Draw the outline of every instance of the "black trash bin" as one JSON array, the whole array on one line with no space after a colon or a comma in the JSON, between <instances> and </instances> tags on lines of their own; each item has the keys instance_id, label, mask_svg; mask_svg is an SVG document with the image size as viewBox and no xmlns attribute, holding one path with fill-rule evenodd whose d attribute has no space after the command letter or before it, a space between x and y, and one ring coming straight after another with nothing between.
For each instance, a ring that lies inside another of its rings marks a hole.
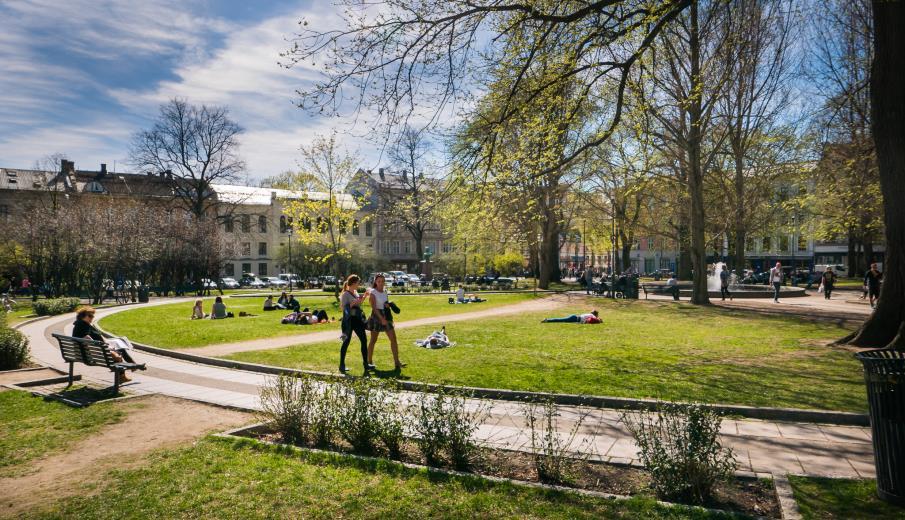
<instances>
[{"instance_id":1,"label":"black trash bin","mask_svg":"<svg viewBox=\"0 0 905 520\"><path fill-rule=\"evenodd\" d=\"M630 299L639 299L639 280L637 276L632 276L628 281L625 293L625 298Z\"/></svg>"},{"instance_id":2,"label":"black trash bin","mask_svg":"<svg viewBox=\"0 0 905 520\"><path fill-rule=\"evenodd\" d=\"M149 302L149 288L144 286L139 288L138 293L138 303L145 303Z\"/></svg>"},{"instance_id":3,"label":"black trash bin","mask_svg":"<svg viewBox=\"0 0 905 520\"><path fill-rule=\"evenodd\" d=\"M885 349L859 352L856 356L863 364L869 405L877 479L878 496L885 501L905 507L905 352Z\"/></svg>"}]
</instances>

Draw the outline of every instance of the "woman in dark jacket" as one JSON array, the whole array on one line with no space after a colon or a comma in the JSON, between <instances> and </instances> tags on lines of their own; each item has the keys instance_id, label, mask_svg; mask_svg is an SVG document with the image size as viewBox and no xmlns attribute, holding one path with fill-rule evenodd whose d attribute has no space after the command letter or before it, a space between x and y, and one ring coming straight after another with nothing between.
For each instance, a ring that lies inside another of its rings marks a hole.
<instances>
[{"instance_id":1,"label":"woman in dark jacket","mask_svg":"<svg viewBox=\"0 0 905 520\"><path fill-rule=\"evenodd\" d=\"M94 308L89 306L81 306L77 311L77 315L76 320L73 325L72 337L88 339L106 343L103 336L100 332L93 324L93 320L96 312ZM110 353L116 362L120 362L125 361L130 363L134 363L134 361L125 349L117 349L109 348ZM131 381L131 379L123 373L121 381Z\"/></svg>"}]
</instances>

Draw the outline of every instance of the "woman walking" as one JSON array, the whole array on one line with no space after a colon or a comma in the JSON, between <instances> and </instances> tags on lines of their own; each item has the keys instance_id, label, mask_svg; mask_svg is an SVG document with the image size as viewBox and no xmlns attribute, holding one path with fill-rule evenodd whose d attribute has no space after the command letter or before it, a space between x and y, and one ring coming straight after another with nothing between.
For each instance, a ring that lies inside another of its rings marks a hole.
<instances>
[{"instance_id":1,"label":"woman walking","mask_svg":"<svg viewBox=\"0 0 905 520\"><path fill-rule=\"evenodd\" d=\"M340 301L343 314L341 323L342 333L342 342L341 346L339 371L343 373L347 372L345 361L347 350L353 333L359 338L363 365L365 373L374 366L369 364L368 359L369 353L366 338L364 315L360 304L368 297L368 293L359 297L357 290L360 283L360 277L352 273L345 281Z\"/></svg>"},{"instance_id":2,"label":"woman walking","mask_svg":"<svg viewBox=\"0 0 905 520\"><path fill-rule=\"evenodd\" d=\"M369 301L372 311L366 327L371 333L367 354L369 367L374 367L373 360L373 352L380 332L385 332L390 341L391 350L394 360L396 370L400 370L406 365L399 360L397 340L392 321L392 315L389 306L388 296L385 290L385 279L383 274L377 274L369 292Z\"/></svg>"},{"instance_id":3,"label":"woman walking","mask_svg":"<svg viewBox=\"0 0 905 520\"><path fill-rule=\"evenodd\" d=\"M831 266L827 266L825 271L822 276L821 284L823 288L824 295L827 300L831 299L831 294L833 290L836 279L836 275L833 271Z\"/></svg>"}]
</instances>

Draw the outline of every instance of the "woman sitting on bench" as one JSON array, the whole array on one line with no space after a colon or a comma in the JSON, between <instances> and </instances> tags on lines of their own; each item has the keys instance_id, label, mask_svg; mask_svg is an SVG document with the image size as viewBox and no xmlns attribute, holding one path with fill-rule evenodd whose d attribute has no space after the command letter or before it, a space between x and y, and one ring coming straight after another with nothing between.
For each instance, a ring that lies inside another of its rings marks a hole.
<instances>
[{"instance_id":1,"label":"woman sitting on bench","mask_svg":"<svg viewBox=\"0 0 905 520\"><path fill-rule=\"evenodd\" d=\"M598 324L603 322L598 316L598 310L594 310L590 313L578 315L574 314L560 318L551 318L543 319L540 323L569 323L592 324Z\"/></svg>"},{"instance_id":2,"label":"woman sitting on bench","mask_svg":"<svg viewBox=\"0 0 905 520\"><path fill-rule=\"evenodd\" d=\"M88 306L82 306L77 309L77 313L76 320L73 324L73 328L72 337L83 339L89 339L107 344L104 337L97 328L92 325L96 310L92 307ZM119 346L115 346L107 345L109 351L115 362L119 363L125 361L131 363L135 363L126 348L131 348L131 344L127 338L116 338L115 341ZM132 380L123 372L121 382L127 382Z\"/></svg>"}]
</instances>

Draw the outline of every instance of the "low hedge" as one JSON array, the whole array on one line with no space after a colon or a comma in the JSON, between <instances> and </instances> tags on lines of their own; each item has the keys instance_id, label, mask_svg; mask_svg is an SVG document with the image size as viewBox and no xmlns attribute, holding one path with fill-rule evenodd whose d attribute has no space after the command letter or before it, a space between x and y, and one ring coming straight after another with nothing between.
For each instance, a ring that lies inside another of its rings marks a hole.
<instances>
[{"instance_id":1,"label":"low hedge","mask_svg":"<svg viewBox=\"0 0 905 520\"><path fill-rule=\"evenodd\" d=\"M80 303L79 298L71 297L47 299L32 301L32 306L35 313L39 316L57 315L73 311Z\"/></svg>"},{"instance_id":2,"label":"low hedge","mask_svg":"<svg viewBox=\"0 0 905 520\"><path fill-rule=\"evenodd\" d=\"M27 360L29 356L28 344L28 340L23 334L16 330L3 327L5 328L0 328L0 370L11 370L20 368Z\"/></svg>"}]
</instances>

